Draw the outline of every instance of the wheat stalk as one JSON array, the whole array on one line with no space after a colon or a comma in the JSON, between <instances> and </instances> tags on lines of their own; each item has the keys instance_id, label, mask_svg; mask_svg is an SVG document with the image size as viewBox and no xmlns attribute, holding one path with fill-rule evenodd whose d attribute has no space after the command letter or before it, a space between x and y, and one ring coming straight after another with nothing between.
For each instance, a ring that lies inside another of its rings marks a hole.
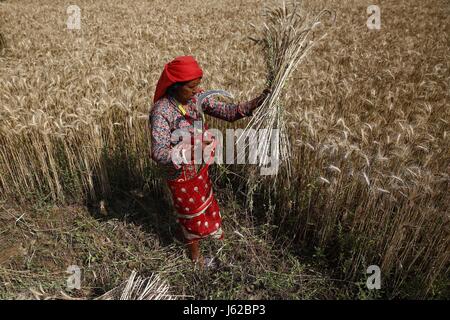
<instances>
[{"instance_id":1,"label":"wheat stalk","mask_svg":"<svg viewBox=\"0 0 450 320\"><path fill-rule=\"evenodd\" d=\"M149 277L145 277L137 276L137 272L133 270L128 280L117 287L96 298L96 300L174 300L178 297L168 293L170 288L166 282L160 278L159 274L153 274Z\"/></svg>"},{"instance_id":2,"label":"wheat stalk","mask_svg":"<svg viewBox=\"0 0 450 320\"><path fill-rule=\"evenodd\" d=\"M295 69L317 42L325 38L326 34L321 37L318 41L314 40L314 34L313 32L320 23L322 16L326 14L333 15L330 10L323 10L312 19L301 16L298 11L299 7L295 1L289 6L284 0L281 7L267 8L265 15L267 22L263 24L262 31L262 37L260 40L252 39L262 46L264 51L267 71L267 86L272 90L262 104L257 110L247 125L246 129L250 128L258 130L271 128L280 130L280 143L281 161L286 160L288 165L288 178L290 175L290 164L291 148L286 126L286 110L283 106L280 97L283 89L290 76ZM263 135L264 141L271 141L272 137L272 130L268 130L266 135ZM262 150L262 154L266 155L268 150L269 144L265 144ZM263 165L265 159L260 159L260 165Z\"/></svg>"}]
</instances>

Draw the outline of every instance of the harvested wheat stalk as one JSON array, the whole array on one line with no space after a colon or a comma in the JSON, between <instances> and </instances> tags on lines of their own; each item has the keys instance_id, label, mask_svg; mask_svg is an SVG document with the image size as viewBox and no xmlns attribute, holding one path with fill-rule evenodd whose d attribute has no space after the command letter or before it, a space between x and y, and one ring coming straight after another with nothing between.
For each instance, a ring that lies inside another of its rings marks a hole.
<instances>
[{"instance_id":1,"label":"harvested wheat stalk","mask_svg":"<svg viewBox=\"0 0 450 320\"><path fill-rule=\"evenodd\" d=\"M280 101L280 94L288 79L299 63L316 43L324 38L327 34L315 41L313 32L318 26L322 17L327 14L334 18L334 14L328 10L324 10L311 19L307 16L304 17L298 13L298 6L295 1L288 6L284 1L280 7L272 8L268 8L265 13L266 21L263 25L260 31L262 34L262 39L249 38L258 44L262 45L266 63L267 73L267 85L271 90L271 92L249 122L246 128L259 129L279 129L280 145L279 149L281 161L287 160L288 168L288 172L290 172L289 158L290 150L290 144L286 130L286 112ZM266 136L262 141L272 141L273 130L266 130ZM262 154L266 155L270 144L264 144ZM264 164L264 159L260 159L260 165Z\"/></svg>"},{"instance_id":2,"label":"harvested wheat stalk","mask_svg":"<svg viewBox=\"0 0 450 320\"><path fill-rule=\"evenodd\" d=\"M95 300L175 300L175 296L168 294L169 285L157 275L154 274L150 277L146 278L139 277L141 276L136 277L136 272L132 270L132 273L127 281L97 298Z\"/></svg>"}]
</instances>

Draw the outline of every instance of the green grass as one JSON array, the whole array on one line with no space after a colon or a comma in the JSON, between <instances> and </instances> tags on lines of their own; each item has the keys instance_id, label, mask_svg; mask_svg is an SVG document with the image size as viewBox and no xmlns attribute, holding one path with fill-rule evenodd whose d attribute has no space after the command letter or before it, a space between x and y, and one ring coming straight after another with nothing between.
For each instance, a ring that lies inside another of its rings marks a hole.
<instances>
[{"instance_id":1,"label":"green grass","mask_svg":"<svg viewBox=\"0 0 450 320\"><path fill-rule=\"evenodd\" d=\"M133 269L144 276L157 272L171 285L170 293L186 298L205 299L309 299L332 298L336 295L331 289L333 282L309 265L304 263L286 249L275 244L267 233L267 225L255 226L246 217L244 210L235 202L223 209L226 237L223 242L208 240L201 243L204 256L215 256L219 264L216 270L195 268L187 256L183 245L176 239L176 224L162 201L156 202L145 195L139 199L124 195L109 203L107 216L101 215L96 209L78 205L54 206L44 200L28 207L11 205L3 202L0 207L0 241L2 249L17 248L0 259L0 299L33 298L30 289L46 292L42 297L61 297L61 291L74 297L93 298L115 287L128 278ZM65 270L71 265L78 265L82 270L81 290L68 291L65 286L68 275Z\"/></svg>"}]
</instances>

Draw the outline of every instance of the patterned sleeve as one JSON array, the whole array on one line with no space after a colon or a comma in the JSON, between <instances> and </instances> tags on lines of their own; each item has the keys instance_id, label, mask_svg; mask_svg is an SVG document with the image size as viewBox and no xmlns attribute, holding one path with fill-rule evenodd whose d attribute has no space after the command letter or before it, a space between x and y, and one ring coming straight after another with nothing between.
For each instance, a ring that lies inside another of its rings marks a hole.
<instances>
[{"instance_id":1,"label":"patterned sleeve","mask_svg":"<svg viewBox=\"0 0 450 320\"><path fill-rule=\"evenodd\" d=\"M227 103L215 100L211 97L208 97L203 100L202 104L202 108L205 113L214 117L231 122L233 122L239 119L253 115L252 112L258 105L259 100L257 98L248 102L238 103L239 104L231 103Z\"/></svg>"},{"instance_id":2,"label":"patterned sleeve","mask_svg":"<svg viewBox=\"0 0 450 320\"><path fill-rule=\"evenodd\" d=\"M172 164L171 153L171 133L169 124L166 118L159 113L151 113L150 117L151 131L151 151L152 159L161 164L167 165Z\"/></svg>"}]
</instances>

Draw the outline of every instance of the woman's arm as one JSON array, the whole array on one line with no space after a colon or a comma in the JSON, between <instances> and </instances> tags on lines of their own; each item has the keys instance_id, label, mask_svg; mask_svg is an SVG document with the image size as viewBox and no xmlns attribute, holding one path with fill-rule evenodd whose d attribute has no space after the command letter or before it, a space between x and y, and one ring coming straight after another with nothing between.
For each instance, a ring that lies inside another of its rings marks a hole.
<instances>
[{"instance_id":1,"label":"woman's arm","mask_svg":"<svg viewBox=\"0 0 450 320\"><path fill-rule=\"evenodd\" d=\"M214 117L228 121L233 122L244 117L247 117L252 115L253 110L260 106L264 100L267 95L269 91L265 90L261 95L254 99L247 102L237 103L239 104L231 103L227 103L215 100L211 97L205 98L202 102L202 108L205 113Z\"/></svg>"},{"instance_id":2,"label":"woman's arm","mask_svg":"<svg viewBox=\"0 0 450 320\"><path fill-rule=\"evenodd\" d=\"M161 164L167 165L172 164L171 153L171 133L169 124L166 118L159 113L153 113L150 115L151 133L151 153L152 159Z\"/></svg>"}]
</instances>

